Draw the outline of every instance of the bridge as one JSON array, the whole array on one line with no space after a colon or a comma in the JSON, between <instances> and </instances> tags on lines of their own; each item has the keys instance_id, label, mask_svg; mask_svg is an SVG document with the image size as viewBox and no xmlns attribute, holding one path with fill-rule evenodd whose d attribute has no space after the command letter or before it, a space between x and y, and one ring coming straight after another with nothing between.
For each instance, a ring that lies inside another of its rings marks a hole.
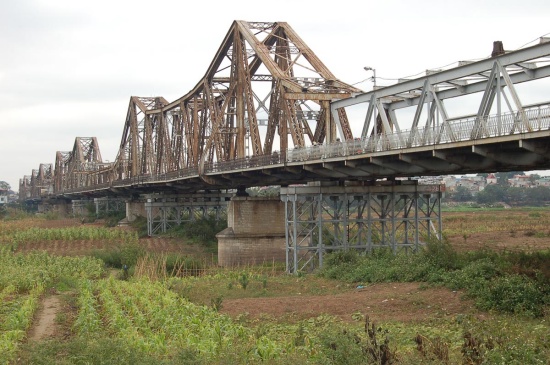
<instances>
[{"instance_id":1,"label":"bridge","mask_svg":"<svg viewBox=\"0 0 550 365\"><path fill-rule=\"evenodd\" d=\"M243 196L247 187L280 185L285 215L286 259L297 265L300 249L310 253L304 262L322 261L320 254L327 248L318 244L328 211L333 216L331 222L341 223L344 215L349 230L349 207L355 209L368 200L367 212L376 204L376 217L364 222L363 210L353 222L361 232L364 223L369 235L350 241L350 235L333 226L332 248L354 246L370 250L375 245L396 247L397 226L412 226L413 241L406 232L401 247L416 247L419 242L419 230L425 220L427 235L439 226L437 206L441 191L396 179L424 175L457 174L483 172L550 169L550 100L523 104L521 90L536 90L537 81L550 76L550 42L542 37L537 45L508 52L496 41L491 57L478 61L463 61L450 69L428 70L424 76L365 92L337 79L286 22L275 23L234 21L203 77L191 91L171 103L161 97L131 97L115 162L103 162L97 139L93 137L76 137L72 150L57 151L54 163L44 163L20 180L20 199L72 199L113 197L145 201L151 235L157 230L156 218L163 230L182 221L182 210L178 208L198 199L204 213L207 201L222 204L231 190ZM322 211L326 196L343 197L348 208L345 215L335 204ZM310 219L300 218L304 201L319 201ZM453 115L450 106L461 113ZM292 187L298 184L310 187Z\"/></svg>"}]
</instances>

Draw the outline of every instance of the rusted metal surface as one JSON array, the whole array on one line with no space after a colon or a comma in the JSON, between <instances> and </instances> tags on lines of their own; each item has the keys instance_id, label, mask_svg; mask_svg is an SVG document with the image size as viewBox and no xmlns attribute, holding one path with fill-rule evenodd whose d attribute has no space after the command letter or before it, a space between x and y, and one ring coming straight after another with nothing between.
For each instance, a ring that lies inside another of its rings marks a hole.
<instances>
[{"instance_id":1,"label":"rusted metal surface","mask_svg":"<svg viewBox=\"0 0 550 365\"><path fill-rule=\"evenodd\" d=\"M323 143L326 135L322 130L332 123L325 101L346 97L359 90L338 80L334 76L286 22L270 23L235 21L229 31L204 76L188 94L171 103L160 97L152 98L131 97L119 152L112 169L111 182L146 174L162 174L186 168L196 168L204 172L204 164L229 161L255 156L269 155L276 150L285 150L291 147L303 147L317 143ZM309 120L304 116L313 111L318 119ZM353 138L350 133L346 133L345 139ZM345 125L346 132L350 131L349 125Z\"/></svg>"},{"instance_id":2,"label":"rusted metal surface","mask_svg":"<svg viewBox=\"0 0 550 365\"><path fill-rule=\"evenodd\" d=\"M117 156L113 163L103 163L96 138L76 138L72 151L56 153L55 170L50 178L46 178L43 171L33 171L30 181L22 180L20 190L25 191L27 182L34 198L45 192L39 186L50 179L53 186L49 191L56 194L96 186L115 186L124 181L142 180L147 176L163 176L178 175L185 171L195 171L203 175L205 167L233 161L239 165L248 158L266 157L271 162L273 152L322 144L328 135L328 142L335 142L336 127L329 111L329 101L347 97L361 90L338 80L286 22L256 22L234 21L204 76L190 92L171 103L161 97L131 97L127 112ZM340 117L345 139L353 139L344 111ZM202 181L212 181L204 175Z\"/></svg>"}]
</instances>

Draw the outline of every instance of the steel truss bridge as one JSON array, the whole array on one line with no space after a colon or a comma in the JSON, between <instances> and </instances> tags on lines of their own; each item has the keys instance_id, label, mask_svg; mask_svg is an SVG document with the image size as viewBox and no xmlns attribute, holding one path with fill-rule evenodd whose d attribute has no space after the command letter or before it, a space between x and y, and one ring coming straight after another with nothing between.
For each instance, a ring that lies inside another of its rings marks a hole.
<instances>
[{"instance_id":1,"label":"steel truss bridge","mask_svg":"<svg viewBox=\"0 0 550 365\"><path fill-rule=\"evenodd\" d=\"M234 21L206 72L193 89L177 100L170 102L162 97L130 97L117 156L114 162L103 162L96 137L76 137L72 150L57 151L54 163L44 163L20 180L19 194L22 200L53 197L71 199L86 197L128 197L143 194L194 194L198 192L272 185L286 186L311 182L326 182L344 185L348 182L365 186L375 185L381 179L432 175L503 171L550 169L550 99L537 82L550 76L550 41L542 37L537 45L509 52L496 47L491 57L476 62L464 61L452 68L441 70L427 70L424 76L365 92L337 79L287 23ZM524 104L522 92L526 94L536 93L541 102ZM460 115L453 115L450 105L459 105Z\"/></svg>"}]
</instances>

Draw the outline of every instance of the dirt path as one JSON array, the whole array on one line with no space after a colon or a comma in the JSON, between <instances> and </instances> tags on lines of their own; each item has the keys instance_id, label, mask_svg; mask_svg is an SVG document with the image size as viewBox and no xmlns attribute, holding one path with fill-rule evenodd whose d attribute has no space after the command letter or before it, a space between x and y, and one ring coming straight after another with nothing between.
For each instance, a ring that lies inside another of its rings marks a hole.
<instances>
[{"instance_id":1,"label":"dirt path","mask_svg":"<svg viewBox=\"0 0 550 365\"><path fill-rule=\"evenodd\" d=\"M31 328L29 335L29 340L34 341L41 341L47 338L54 336L57 327L56 320L57 315L62 309L62 304L58 295L52 295L45 298L44 299L35 317L34 325Z\"/></svg>"}]
</instances>

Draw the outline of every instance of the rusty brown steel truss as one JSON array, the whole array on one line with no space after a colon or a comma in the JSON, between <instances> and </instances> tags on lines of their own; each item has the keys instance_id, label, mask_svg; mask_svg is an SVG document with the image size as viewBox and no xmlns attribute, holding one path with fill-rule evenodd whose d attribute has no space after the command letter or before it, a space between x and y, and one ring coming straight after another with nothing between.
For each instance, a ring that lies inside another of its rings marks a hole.
<instances>
[{"instance_id":1,"label":"rusty brown steel truss","mask_svg":"<svg viewBox=\"0 0 550 365\"><path fill-rule=\"evenodd\" d=\"M52 163L41 163L38 169L33 169L31 174L30 179L26 176L20 183L20 190L22 190L32 198L36 198L53 193L54 169Z\"/></svg>"},{"instance_id":2,"label":"rusty brown steel truss","mask_svg":"<svg viewBox=\"0 0 550 365\"><path fill-rule=\"evenodd\" d=\"M87 186L110 183L140 176L154 176L184 169L196 169L201 176L205 165L265 155L294 148L336 141L336 124L330 112L330 101L349 97L360 90L337 79L289 25L284 22L258 22L234 21L206 72L194 88L181 98L170 102L161 97L131 97L117 156L113 164L102 163L96 138L77 138L72 152L56 152L54 187L56 193ZM345 112L339 114L343 140L352 140L353 136Z\"/></svg>"},{"instance_id":3,"label":"rusty brown steel truss","mask_svg":"<svg viewBox=\"0 0 550 365\"><path fill-rule=\"evenodd\" d=\"M96 137L76 137L72 151L57 151L55 165L53 180L53 193L61 193L65 190L78 188L84 186L89 186L99 184L105 182L104 179L108 174L110 164L103 162Z\"/></svg>"},{"instance_id":4,"label":"rusty brown steel truss","mask_svg":"<svg viewBox=\"0 0 550 365\"><path fill-rule=\"evenodd\" d=\"M202 172L205 163L229 161L250 156L268 155L277 150L284 151L291 147L302 147L327 140L332 143L336 138L336 127L329 111L329 100L345 98L360 90L338 80L307 46L287 23L281 22L272 23L235 21L231 27L205 75L189 93L171 103L160 97L145 98L131 97L119 151L113 169L113 181L149 174L156 175L187 168L196 168ZM341 118L346 140L354 138L344 113Z\"/></svg>"}]
</instances>

